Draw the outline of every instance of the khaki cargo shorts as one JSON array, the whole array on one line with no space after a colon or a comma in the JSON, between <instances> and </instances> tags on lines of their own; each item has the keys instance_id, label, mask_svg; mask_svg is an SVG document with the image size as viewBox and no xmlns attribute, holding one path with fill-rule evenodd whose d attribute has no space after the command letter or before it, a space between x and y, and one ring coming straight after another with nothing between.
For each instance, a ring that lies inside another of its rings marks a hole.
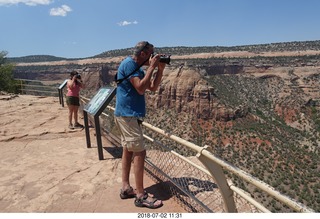
<instances>
[{"instance_id":1,"label":"khaki cargo shorts","mask_svg":"<svg viewBox=\"0 0 320 219\"><path fill-rule=\"evenodd\" d=\"M144 150L146 150L145 149L142 130L140 126L136 117L115 117L115 122L119 129L120 130L121 140L122 147L126 147L130 152L140 152Z\"/></svg>"}]
</instances>

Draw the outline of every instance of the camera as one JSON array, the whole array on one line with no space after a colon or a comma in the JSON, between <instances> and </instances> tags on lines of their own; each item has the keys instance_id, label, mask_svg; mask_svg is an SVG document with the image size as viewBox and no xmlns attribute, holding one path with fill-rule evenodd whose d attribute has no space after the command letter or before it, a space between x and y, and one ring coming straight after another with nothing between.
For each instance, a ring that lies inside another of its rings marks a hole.
<instances>
[{"instance_id":1,"label":"camera","mask_svg":"<svg viewBox=\"0 0 320 219\"><path fill-rule=\"evenodd\" d=\"M76 77L77 79L81 79L81 75L78 73L77 72Z\"/></svg>"},{"instance_id":2,"label":"camera","mask_svg":"<svg viewBox=\"0 0 320 219\"><path fill-rule=\"evenodd\" d=\"M160 55L160 62L165 63L170 65L171 58L169 57L172 55ZM153 57L158 54L152 54L152 58Z\"/></svg>"},{"instance_id":3,"label":"camera","mask_svg":"<svg viewBox=\"0 0 320 219\"><path fill-rule=\"evenodd\" d=\"M168 64L170 64L171 59L170 58L171 55L162 55L164 56L160 56L160 62Z\"/></svg>"}]
</instances>

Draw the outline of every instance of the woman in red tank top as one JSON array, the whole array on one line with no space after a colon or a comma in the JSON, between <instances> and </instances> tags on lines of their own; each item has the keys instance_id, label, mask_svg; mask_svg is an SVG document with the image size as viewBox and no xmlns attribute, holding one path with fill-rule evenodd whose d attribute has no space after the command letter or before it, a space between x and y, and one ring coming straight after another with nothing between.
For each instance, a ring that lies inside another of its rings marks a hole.
<instances>
[{"instance_id":1,"label":"woman in red tank top","mask_svg":"<svg viewBox=\"0 0 320 219\"><path fill-rule=\"evenodd\" d=\"M67 83L67 89L66 102L69 109L69 127L70 129L79 128L83 128L83 124L82 126L78 121L78 111L80 104L79 97L80 89L85 87L84 86L80 75L77 71L72 71L70 74L70 78ZM72 118L74 118L74 126L72 123Z\"/></svg>"}]
</instances>

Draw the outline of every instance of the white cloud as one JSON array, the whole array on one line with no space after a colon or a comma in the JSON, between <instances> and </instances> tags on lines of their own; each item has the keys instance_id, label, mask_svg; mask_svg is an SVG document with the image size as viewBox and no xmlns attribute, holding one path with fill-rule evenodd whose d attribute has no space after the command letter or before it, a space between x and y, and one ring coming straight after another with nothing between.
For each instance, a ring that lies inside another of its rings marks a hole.
<instances>
[{"instance_id":1,"label":"white cloud","mask_svg":"<svg viewBox=\"0 0 320 219\"><path fill-rule=\"evenodd\" d=\"M20 4L18 3L24 4L29 6L44 5L48 5L54 2L52 1L54 0L0 0L0 6L3 5L8 5L8 6L13 5Z\"/></svg>"},{"instance_id":2,"label":"white cloud","mask_svg":"<svg viewBox=\"0 0 320 219\"><path fill-rule=\"evenodd\" d=\"M70 12L73 10L68 6L66 5L62 5L62 6L58 8L54 8L50 9L50 15L53 16L66 16L68 12Z\"/></svg>"},{"instance_id":3,"label":"white cloud","mask_svg":"<svg viewBox=\"0 0 320 219\"><path fill-rule=\"evenodd\" d=\"M130 22L132 21L122 21L118 23L116 23L120 26L125 26L133 24L138 24L138 22L136 21Z\"/></svg>"}]
</instances>

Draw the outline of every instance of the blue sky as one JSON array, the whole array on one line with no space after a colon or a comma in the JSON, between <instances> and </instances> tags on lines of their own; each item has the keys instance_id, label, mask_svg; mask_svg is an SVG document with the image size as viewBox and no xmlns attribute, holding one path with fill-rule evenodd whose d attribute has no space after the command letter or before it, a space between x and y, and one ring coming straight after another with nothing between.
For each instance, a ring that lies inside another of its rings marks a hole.
<instances>
[{"instance_id":1,"label":"blue sky","mask_svg":"<svg viewBox=\"0 0 320 219\"><path fill-rule=\"evenodd\" d=\"M0 51L8 51L8 57L17 57L31 55L51 55L68 58L83 58L93 56L106 51L132 47L139 41L146 40L158 47L175 46L233 46L298 41L320 40L320 0L156 0L28 0L0 0Z\"/></svg>"}]
</instances>

